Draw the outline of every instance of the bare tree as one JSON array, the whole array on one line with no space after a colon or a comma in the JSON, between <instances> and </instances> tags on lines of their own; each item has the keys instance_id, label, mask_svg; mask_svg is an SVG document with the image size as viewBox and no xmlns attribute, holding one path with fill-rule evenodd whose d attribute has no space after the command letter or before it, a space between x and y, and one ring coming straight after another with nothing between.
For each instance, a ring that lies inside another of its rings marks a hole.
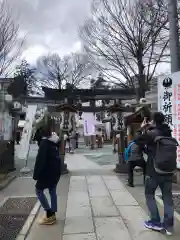
<instances>
[{"instance_id":1,"label":"bare tree","mask_svg":"<svg viewBox=\"0 0 180 240\"><path fill-rule=\"evenodd\" d=\"M19 33L19 26L15 21L13 17L12 11L8 5L5 0L1 1L0 2L0 75L5 77L9 74L10 68L11 66L20 54L20 51L24 42L24 39L20 39L18 35Z\"/></svg>"},{"instance_id":2,"label":"bare tree","mask_svg":"<svg viewBox=\"0 0 180 240\"><path fill-rule=\"evenodd\" d=\"M37 62L37 67L40 72L38 79L39 79L41 85L53 88L62 89L66 87L66 86L77 87L81 84L83 80L85 80L90 73L90 66L88 60L87 55L82 54L78 53L75 53L70 55L64 56L62 59L60 56L56 54L50 54L47 56L41 57Z\"/></svg>"},{"instance_id":3,"label":"bare tree","mask_svg":"<svg viewBox=\"0 0 180 240\"><path fill-rule=\"evenodd\" d=\"M57 54L49 54L49 55L41 57L37 60L37 68L39 72L39 74L38 79L41 86L46 86L52 88L62 89L64 87L66 79L67 79L68 67L68 59L64 57L65 58L59 58L61 57Z\"/></svg>"},{"instance_id":4,"label":"bare tree","mask_svg":"<svg viewBox=\"0 0 180 240\"><path fill-rule=\"evenodd\" d=\"M87 55L88 54L80 53L74 53L69 56L68 67L68 74L67 83L71 84L71 86L75 87L79 87L83 82L87 80L89 81L89 77L91 73L92 70L93 72L92 66Z\"/></svg>"},{"instance_id":5,"label":"bare tree","mask_svg":"<svg viewBox=\"0 0 180 240\"><path fill-rule=\"evenodd\" d=\"M147 85L153 78L159 63L166 62L169 55L168 49L169 37L166 28L168 21L167 13L164 9L164 5L154 3L153 0L151 2L147 2L139 0L134 1L128 0L97 0L93 2L92 13L92 18L87 20L84 25L80 30L80 35L85 49L98 69L104 72L102 73L105 75L121 87L127 88L131 87L135 88L138 83L139 90L137 98L144 97Z\"/></svg>"}]
</instances>

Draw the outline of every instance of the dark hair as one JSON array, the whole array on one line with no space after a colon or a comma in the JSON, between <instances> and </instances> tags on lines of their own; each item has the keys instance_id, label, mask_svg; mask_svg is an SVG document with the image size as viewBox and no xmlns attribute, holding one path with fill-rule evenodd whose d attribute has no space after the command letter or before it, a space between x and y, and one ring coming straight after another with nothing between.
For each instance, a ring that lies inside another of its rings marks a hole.
<instances>
[{"instance_id":1,"label":"dark hair","mask_svg":"<svg viewBox=\"0 0 180 240\"><path fill-rule=\"evenodd\" d=\"M161 112L155 112L153 115L153 120L156 125L160 125L164 123L165 117L163 113Z\"/></svg>"},{"instance_id":2,"label":"dark hair","mask_svg":"<svg viewBox=\"0 0 180 240\"><path fill-rule=\"evenodd\" d=\"M51 127L48 125L47 125L43 127L42 130L41 135L42 133L42 137L50 137L52 133L51 131Z\"/></svg>"}]
</instances>

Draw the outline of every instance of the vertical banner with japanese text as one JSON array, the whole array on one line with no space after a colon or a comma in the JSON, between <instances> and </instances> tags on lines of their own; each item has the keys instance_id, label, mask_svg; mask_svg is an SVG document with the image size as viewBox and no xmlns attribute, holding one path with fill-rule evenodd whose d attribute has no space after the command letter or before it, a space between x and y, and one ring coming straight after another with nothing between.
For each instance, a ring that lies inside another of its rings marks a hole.
<instances>
[{"instance_id":1,"label":"vertical banner with japanese text","mask_svg":"<svg viewBox=\"0 0 180 240\"><path fill-rule=\"evenodd\" d=\"M94 116L88 115L84 120L84 136L88 136L95 135L95 123Z\"/></svg>"},{"instance_id":2,"label":"vertical banner with japanese text","mask_svg":"<svg viewBox=\"0 0 180 240\"><path fill-rule=\"evenodd\" d=\"M158 82L158 110L162 112L165 116L165 122L171 127L173 134L173 136L178 142L180 145L180 72L176 72L176 73L171 74L168 76L163 76L159 77ZM179 146L177 151L177 168L179 168L180 170L180 146Z\"/></svg>"}]
</instances>

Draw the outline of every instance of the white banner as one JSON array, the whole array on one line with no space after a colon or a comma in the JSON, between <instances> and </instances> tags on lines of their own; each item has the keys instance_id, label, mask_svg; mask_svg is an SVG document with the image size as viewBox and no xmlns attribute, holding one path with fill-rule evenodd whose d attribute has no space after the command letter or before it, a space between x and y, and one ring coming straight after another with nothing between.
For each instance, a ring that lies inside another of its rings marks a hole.
<instances>
[{"instance_id":1,"label":"white banner","mask_svg":"<svg viewBox=\"0 0 180 240\"><path fill-rule=\"evenodd\" d=\"M158 110L162 112L165 115L166 119L165 118L166 123L170 126L173 132L173 135L177 140L180 145L180 72L176 72L168 76L161 76L158 80ZM179 168L180 170L180 146L179 146L177 151L177 168Z\"/></svg>"},{"instance_id":2,"label":"white banner","mask_svg":"<svg viewBox=\"0 0 180 240\"><path fill-rule=\"evenodd\" d=\"M89 116L89 118L84 119L84 136L96 135L95 134L95 122L94 118Z\"/></svg>"},{"instance_id":3,"label":"white banner","mask_svg":"<svg viewBox=\"0 0 180 240\"><path fill-rule=\"evenodd\" d=\"M28 105L27 109L26 110L26 122L23 130L21 139L20 144L18 151L18 158L24 160L26 160L27 159L30 146L30 144L32 133L32 129L33 123L35 119L36 109L37 111L37 105Z\"/></svg>"}]
</instances>

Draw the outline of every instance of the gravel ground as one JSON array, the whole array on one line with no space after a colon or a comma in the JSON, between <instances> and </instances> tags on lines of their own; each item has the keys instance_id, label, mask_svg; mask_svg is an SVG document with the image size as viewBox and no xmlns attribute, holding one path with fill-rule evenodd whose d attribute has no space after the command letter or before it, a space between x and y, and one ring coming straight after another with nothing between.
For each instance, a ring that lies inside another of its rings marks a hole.
<instances>
[{"instance_id":1,"label":"gravel ground","mask_svg":"<svg viewBox=\"0 0 180 240\"><path fill-rule=\"evenodd\" d=\"M173 195L173 198L175 210L179 215L180 213L180 194L176 195Z\"/></svg>"},{"instance_id":2,"label":"gravel ground","mask_svg":"<svg viewBox=\"0 0 180 240\"><path fill-rule=\"evenodd\" d=\"M177 213L180 214L180 193L178 194L173 194L173 196L174 208ZM162 199L162 195L158 196Z\"/></svg>"},{"instance_id":3,"label":"gravel ground","mask_svg":"<svg viewBox=\"0 0 180 240\"><path fill-rule=\"evenodd\" d=\"M87 159L92 161L98 164L103 166L104 165L109 165L116 164L118 159L118 156L117 155L102 153L97 153L95 154L91 154L93 155L88 154L84 154L84 155Z\"/></svg>"},{"instance_id":4,"label":"gravel ground","mask_svg":"<svg viewBox=\"0 0 180 240\"><path fill-rule=\"evenodd\" d=\"M102 166L105 165L112 165L116 164L118 160L118 156L117 154L113 154L112 149L112 145L104 145L104 147L99 149L91 150L89 148L85 148L84 145L80 145L78 150L77 148L76 151L79 154L83 154L87 159L92 161Z\"/></svg>"}]
</instances>

